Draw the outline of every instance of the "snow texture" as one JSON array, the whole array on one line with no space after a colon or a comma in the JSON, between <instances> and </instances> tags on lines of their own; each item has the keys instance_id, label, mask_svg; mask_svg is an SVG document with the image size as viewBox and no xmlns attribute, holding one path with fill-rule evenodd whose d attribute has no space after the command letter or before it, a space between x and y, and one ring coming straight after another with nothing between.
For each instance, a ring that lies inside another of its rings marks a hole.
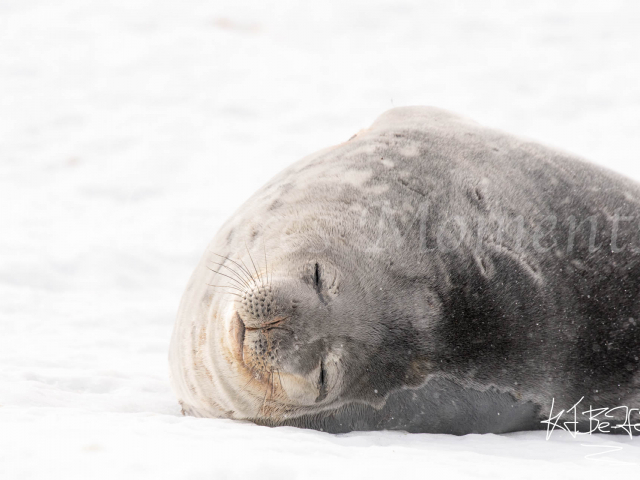
<instances>
[{"instance_id":1,"label":"snow texture","mask_svg":"<svg viewBox=\"0 0 640 480\"><path fill-rule=\"evenodd\" d=\"M308 153L345 140L394 105L434 105L466 115L482 123L564 148L640 180L640 28L639 1L341 1L303 2L89 0L0 0L0 427L0 479L172 478L199 479L250 478L573 478L636 477L640 463L640 440L618 435L573 437L556 433L547 441L544 432L456 437L385 432L340 435L219 420L182 417L168 383L167 350L177 305L191 271L219 226L252 193L278 171Z\"/></svg>"}]
</instances>

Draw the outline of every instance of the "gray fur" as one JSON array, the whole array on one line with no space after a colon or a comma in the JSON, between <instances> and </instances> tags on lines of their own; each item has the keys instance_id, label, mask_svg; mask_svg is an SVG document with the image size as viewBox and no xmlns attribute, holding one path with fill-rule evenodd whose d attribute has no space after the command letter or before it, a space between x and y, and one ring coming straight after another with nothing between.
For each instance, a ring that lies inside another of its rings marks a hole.
<instances>
[{"instance_id":1,"label":"gray fur","mask_svg":"<svg viewBox=\"0 0 640 480\"><path fill-rule=\"evenodd\" d=\"M501 432L538 428L551 410L569 409L581 399L586 407L640 407L640 243L638 239L640 188L636 183L570 155L490 129L436 108L410 107L390 110L352 140L302 159L269 182L244 204L218 233L194 273L181 304L170 352L172 383L185 412L195 415L247 419L266 425L290 425L333 431L389 429L442 433ZM579 414L582 429L588 416Z\"/></svg>"}]
</instances>

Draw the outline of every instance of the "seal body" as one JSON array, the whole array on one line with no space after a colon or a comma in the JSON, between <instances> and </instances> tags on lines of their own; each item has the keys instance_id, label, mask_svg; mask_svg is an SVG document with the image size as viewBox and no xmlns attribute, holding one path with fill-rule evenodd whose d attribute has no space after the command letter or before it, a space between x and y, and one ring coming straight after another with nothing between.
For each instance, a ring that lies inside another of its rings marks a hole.
<instances>
[{"instance_id":1,"label":"seal body","mask_svg":"<svg viewBox=\"0 0 640 480\"><path fill-rule=\"evenodd\" d=\"M170 368L173 387L186 414L250 420L264 425L290 425L333 432L388 429L454 434L500 432L545 428L544 420L558 414L579 429L591 429L595 408L607 409L609 422L625 423L640 405L640 187L630 180L562 152L488 128L445 111L428 107L405 107L387 111L373 125L346 142L304 158L271 180L245 203L220 229L192 276L182 300L170 348Z\"/></svg>"}]
</instances>

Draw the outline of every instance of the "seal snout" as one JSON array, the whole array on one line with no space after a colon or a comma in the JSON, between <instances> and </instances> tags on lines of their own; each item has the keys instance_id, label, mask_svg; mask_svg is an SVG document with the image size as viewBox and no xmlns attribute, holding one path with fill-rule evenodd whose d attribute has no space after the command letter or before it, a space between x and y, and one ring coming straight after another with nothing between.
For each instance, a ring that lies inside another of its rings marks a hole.
<instances>
[{"instance_id":1,"label":"seal snout","mask_svg":"<svg viewBox=\"0 0 640 480\"><path fill-rule=\"evenodd\" d=\"M287 369L282 362L281 351L286 350L287 338L292 331L292 326L288 324L292 316L292 312L285 311L281 306L283 302L277 298L277 290L269 284L255 284L245 290L235 304L232 323L234 325L229 332L231 342L240 353L236 354L236 358L241 365L250 372L254 379L253 385L262 381L271 382L276 370L281 378Z\"/></svg>"},{"instance_id":2,"label":"seal snout","mask_svg":"<svg viewBox=\"0 0 640 480\"><path fill-rule=\"evenodd\" d=\"M258 329L267 323L275 312L274 299L272 289L270 285L254 285L243 293L239 313L246 328L251 329Z\"/></svg>"}]
</instances>

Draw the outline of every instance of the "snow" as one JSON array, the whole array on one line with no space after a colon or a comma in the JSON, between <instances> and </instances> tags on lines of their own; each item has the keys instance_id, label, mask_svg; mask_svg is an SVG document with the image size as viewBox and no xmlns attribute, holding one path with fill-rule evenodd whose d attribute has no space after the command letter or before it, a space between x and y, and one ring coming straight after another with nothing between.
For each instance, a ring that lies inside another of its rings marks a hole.
<instances>
[{"instance_id":1,"label":"snow","mask_svg":"<svg viewBox=\"0 0 640 480\"><path fill-rule=\"evenodd\" d=\"M333 435L290 428L271 429L233 421L182 417L168 383L167 350L176 308L188 277L218 226L252 193L278 171L304 155L345 140L392 106L423 104L447 108L488 124L574 152L640 180L640 55L640 3L634 1L498 2L458 1L326 1L304 6L301 2L89 0L0 0L0 419L0 478L156 478L405 478L409 475L451 478L594 478L638 472L640 442L621 435L573 437L556 433L547 441L543 432L458 437L384 432Z\"/></svg>"}]
</instances>

